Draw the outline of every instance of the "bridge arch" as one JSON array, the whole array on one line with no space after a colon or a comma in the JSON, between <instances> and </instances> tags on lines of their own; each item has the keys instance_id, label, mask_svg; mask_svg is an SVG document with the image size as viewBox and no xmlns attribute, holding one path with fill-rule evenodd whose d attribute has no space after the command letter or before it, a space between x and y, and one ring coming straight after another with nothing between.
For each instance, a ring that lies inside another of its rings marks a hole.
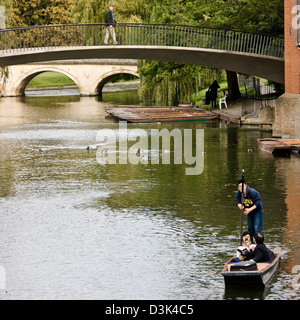
<instances>
[{"instance_id":1,"label":"bridge arch","mask_svg":"<svg viewBox=\"0 0 300 320\"><path fill-rule=\"evenodd\" d=\"M102 95L102 92L103 88L108 81L113 77L116 75L121 74L129 74L133 75L137 77L140 77L138 73L132 70L124 68L125 69L121 68L122 69L117 69L113 70L101 75L96 81L93 86L93 88L92 90L94 95Z\"/></svg>"},{"instance_id":2,"label":"bridge arch","mask_svg":"<svg viewBox=\"0 0 300 320\"><path fill-rule=\"evenodd\" d=\"M16 96L24 95L25 89L29 82L38 75L45 72L55 72L63 74L72 80L77 86L80 92L81 92L81 85L78 81L73 75L66 71L60 68L48 66L44 66L44 67L39 66L35 67L33 65L33 67L30 71L25 73L20 76L20 78L15 81L15 84L13 90Z\"/></svg>"}]
</instances>

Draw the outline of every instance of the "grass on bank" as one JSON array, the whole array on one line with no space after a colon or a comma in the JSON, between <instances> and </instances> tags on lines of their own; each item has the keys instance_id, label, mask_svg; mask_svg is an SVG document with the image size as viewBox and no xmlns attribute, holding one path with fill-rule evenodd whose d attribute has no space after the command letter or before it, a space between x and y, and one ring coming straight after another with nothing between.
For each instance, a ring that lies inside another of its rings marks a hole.
<instances>
[{"instance_id":1,"label":"grass on bank","mask_svg":"<svg viewBox=\"0 0 300 320\"><path fill-rule=\"evenodd\" d=\"M67 86L76 85L73 80L63 74L56 72L43 72L31 80L27 86L28 88L45 87L63 86ZM110 79L110 82L120 82L125 81L136 80L139 78L129 74L117 74L116 76Z\"/></svg>"},{"instance_id":2,"label":"grass on bank","mask_svg":"<svg viewBox=\"0 0 300 320\"><path fill-rule=\"evenodd\" d=\"M27 86L28 88L43 87L61 86L65 86L76 85L73 80L63 74L55 72L43 72L31 80Z\"/></svg>"},{"instance_id":3,"label":"grass on bank","mask_svg":"<svg viewBox=\"0 0 300 320\"><path fill-rule=\"evenodd\" d=\"M205 105L204 101L203 103L203 99L205 99L206 93L206 91L209 89L207 88L204 89L200 91L195 94L193 99L195 105L199 106L204 109L212 109L211 104L211 103L208 105ZM226 80L222 81L219 81L218 83L220 87L220 89L218 89L218 97L217 102L218 100L218 99L224 96L223 90L227 90L228 89L228 85Z\"/></svg>"},{"instance_id":4,"label":"grass on bank","mask_svg":"<svg viewBox=\"0 0 300 320\"><path fill-rule=\"evenodd\" d=\"M204 100L205 100L206 92L209 89L207 88L204 89L196 93L193 98L193 103L203 109L211 110L212 109L211 102L209 105L205 105ZM248 87L249 84L246 85L247 89L243 83L240 83L239 86L240 91L241 95L240 101L247 99L249 98L247 97L253 96L256 94L254 89L252 87L252 89ZM224 90L228 90L228 85L227 80L223 80L225 81L218 81L218 83L220 87L220 89L218 89L218 96L217 101L218 103L219 99L224 97ZM261 84L268 85L270 85L267 79L259 78ZM229 106L230 102L229 104L227 100L227 103Z\"/></svg>"}]
</instances>

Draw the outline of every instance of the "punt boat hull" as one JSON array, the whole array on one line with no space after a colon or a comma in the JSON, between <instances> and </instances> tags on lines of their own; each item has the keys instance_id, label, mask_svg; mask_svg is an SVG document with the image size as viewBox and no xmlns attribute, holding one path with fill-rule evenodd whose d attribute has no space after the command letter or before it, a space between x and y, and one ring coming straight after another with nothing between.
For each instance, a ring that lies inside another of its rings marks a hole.
<instances>
[{"instance_id":1,"label":"punt boat hull","mask_svg":"<svg viewBox=\"0 0 300 320\"><path fill-rule=\"evenodd\" d=\"M230 271L230 266L232 258L227 261L222 271L222 273L224 280L226 286L233 285L243 286L264 285L268 283L272 279L276 272L278 268L280 259L280 248L276 248L272 251L275 253L275 259L270 263L257 263L258 269L253 271Z\"/></svg>"}]
</instances>

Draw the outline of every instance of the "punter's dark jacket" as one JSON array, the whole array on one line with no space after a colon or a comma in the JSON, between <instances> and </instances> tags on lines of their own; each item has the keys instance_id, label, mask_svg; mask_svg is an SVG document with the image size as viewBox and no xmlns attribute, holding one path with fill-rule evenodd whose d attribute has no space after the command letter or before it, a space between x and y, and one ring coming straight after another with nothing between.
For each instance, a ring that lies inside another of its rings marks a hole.
<instances>
[{"instance_id":1,"label":"punter's dark jacket","mask_svg":"<svg viewBox=\"0 0 300 320\"><path fill-rule=\"evenodd\" d=\"M105 16L105 22L106 26L108 26L113 25L117 23L115 19L114 18L113 12L112 11L108 9Z\"/></svg>"},{"instance_id":2,"label":"punter's dark jacket","mask_svg":"<svg viewBox=\"0 0 300 320\"><path fill-rule=\"evenodd\" d=\"M275 254L263 244L257 244L253 252L248 256L247 257L248 259L252 259L256 262L270 262L274 260L275 256Z\"/></svg>"},{"instance_id":3,"label":"punter's dark jacket","mask_svg":"<svg viewBox=\"0 0 300 320\"><path fill-rule=\"evenodd\" d=\"M255 213L263 210L263 208L260 194L254 189L253 189L248 186L247 185L246 191L246 195L244 195L244 207L246 208L250 208L254 205L257 207L249 214L253 214ZM236 204L237 206L240 202L241 204L241 192L238 190L236 194Z\"/></svg>"}]
</instances>

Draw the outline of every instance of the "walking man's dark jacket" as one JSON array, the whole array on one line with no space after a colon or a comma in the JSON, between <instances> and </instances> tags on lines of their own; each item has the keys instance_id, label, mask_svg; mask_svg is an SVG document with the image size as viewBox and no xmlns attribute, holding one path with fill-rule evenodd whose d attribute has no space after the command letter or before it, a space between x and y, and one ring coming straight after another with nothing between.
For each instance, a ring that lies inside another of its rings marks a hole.
<instances>
[{"instance_id":1,"label":"walking man's dark jacket","mask_svg":"<svg viewBox=\"0 0 300 320\"><path fill-rule=\"evenodd\" d=\"M108 26L113 25L117 23L115 19L114 18L113 12L112 11L108 9L105 16L105 20L106 26Z\"/></svg>"}]
</instances>

